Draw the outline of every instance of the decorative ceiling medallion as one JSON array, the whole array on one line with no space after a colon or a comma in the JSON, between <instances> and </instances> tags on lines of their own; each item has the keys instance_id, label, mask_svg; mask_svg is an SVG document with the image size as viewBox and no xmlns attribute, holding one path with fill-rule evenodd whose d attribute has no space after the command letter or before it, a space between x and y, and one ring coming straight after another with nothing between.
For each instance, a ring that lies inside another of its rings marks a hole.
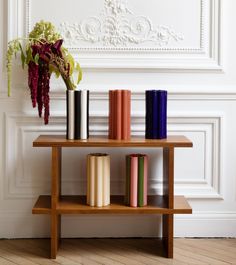
<instances>
[{"instance_id":1,"label":"decorative ceiling medallion","mask_svg":"<svg viewBox=\"0 0 236 265\"><path fill-rule=\"evenodd\" d=\"M158 25L154 27L151 20L145 16L136 16L128 7L127 0L104 0L104 7L101 16L93 16L83 20L78 23L71 23L65 22L61 23L59 29L63 38L68 46L76 46L82 42L87 42L101 46L122 47L140 45L144 43L151 43L157 46L167 46L171 40L176 41L180 41L184 39L184 37L176 33L174 30L167 26L163 25Z\"/></svg>"}]
</instances>

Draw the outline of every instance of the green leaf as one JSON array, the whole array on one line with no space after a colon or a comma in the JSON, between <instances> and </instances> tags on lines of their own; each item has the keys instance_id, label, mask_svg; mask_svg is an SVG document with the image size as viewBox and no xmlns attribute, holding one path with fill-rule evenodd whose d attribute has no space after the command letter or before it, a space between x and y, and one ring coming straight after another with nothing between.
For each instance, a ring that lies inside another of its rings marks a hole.
<instances>
[{"instance_id":1,"label":"green leaf","mask_svg":"<svg viewBox=\"0 0 236 265\"><path fill-rule=\"evenodd\" d=\"M25 55L21 44L19 43L20 50L21 52L21 56L22 68L24 69L25 64L26 60L26 56Z\"/></svg>"},{"instance_id":2,"label":"green leaf","mask_svg":"<svg viewBox=\"0 0 236 265\"><path fill-rule=\"evenodd\" d=\"M77 72L78 70L78 75L77 84L79 84L82 79L82 70L79 63L77 63L76 68Z\"/></svg>"},{"instance_id":3,"label":"green leaf","mask_svg":"<svg viewBox=\"0 0 236 265\"><path fill-rule=\"evenodd\" d=\"M24 69L26 58L23 52L21 52L21 56L22 68Z\"/></svg>"},{"instance_id":4,"label":"green leaf","mask_svg":"<svg viewBox=\"0 0 236 265\"><path fill-rule=\"evenodd\" d=\"M31 47L27 47L29 48L26 50L26 64L29 64L30 61L34 61L32 55L32 51Z\"/></svg>"},{"instance_id":5,"label":"green leaf","mask_svg":"<svg viewBox=\"0 0 236 265\"><path fill-rule=\"evenodd\" d=\"M61 48L64 53L68 52L68 49L62 46Z\"/></svg>"},{"instance_id":6,"label":"green leaf","mask_svg":"<svg viewBox=\"0 0 236 265\"><path fill-rule=\"evenodd\" d=\"M34 58L35 65L36 63L38 66L39 60L39 54L37 53Z\"/></svg>"},{"instance_id":7,"label":"green leaf","mask_svg":"<svg viewBox=\"0 0 236 265\"><path fill-rule=\"evenodd\" d=\"M53 71L57 79L58 78L61 76L60 72L56 69L54 67L54 71Z\"/></svg>"},{"instance_id":8,"label":"green leaf","mask_svg":"<svg viewBox=\"0 0 236 265\"><path fill-rule=\"evenodd\" d=\"M58 78L61 76L61 75L58 69L59 68L57 68L50 64L49 67L49 71L50 73L54 73L57 79Z\"/></svg>"},{"instance_id":9,"label":"green leaf","mask_svg":"<svg viewBox=\"0 0 236 265\"><path fill-rule=\"evenodd\" d=\"M73 56L69 53L67 55L67 60L70 66L70 71L69 75L71 76L72 75L74 71L75 63Z\"/></svg>"}]
</instances>

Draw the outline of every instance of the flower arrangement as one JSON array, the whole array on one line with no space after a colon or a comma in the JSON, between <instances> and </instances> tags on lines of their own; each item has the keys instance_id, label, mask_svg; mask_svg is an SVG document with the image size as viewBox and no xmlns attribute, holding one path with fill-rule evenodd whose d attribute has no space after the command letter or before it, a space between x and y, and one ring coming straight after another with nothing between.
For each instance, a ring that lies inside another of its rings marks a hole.
<instances>
[{"instance_id":1,"label":"flower arrangement","mask_svg":"<svg viewBox=\"0 0 236 265\"><path fill-rule=\"evenodd\" d=\"M8 94L10 97L12 61L13 56L20 52L21 56L22 68L24 68L26 64L28 67L28 85L30 90L32 103L34 109L37 105L40 118L44 107L44 123L48 124L50 114L49 103L50 77L53 72L57 77L61 76L68 90L72 90L76 88L76 84L80 82L82 78L82 71L79 64L74 59L67 49L62 46L63 41L59 33L57 33L55 28L52 23L41 21L36 23L34 28L29 34L28 38L22 39L23 38L14 39L8 43L7 60L8 86ZM74 83L73 76L74 72L78 74L77 81ZM22 42L24 42L25 46L22 46Z\"/></svg>"}]
</instances>

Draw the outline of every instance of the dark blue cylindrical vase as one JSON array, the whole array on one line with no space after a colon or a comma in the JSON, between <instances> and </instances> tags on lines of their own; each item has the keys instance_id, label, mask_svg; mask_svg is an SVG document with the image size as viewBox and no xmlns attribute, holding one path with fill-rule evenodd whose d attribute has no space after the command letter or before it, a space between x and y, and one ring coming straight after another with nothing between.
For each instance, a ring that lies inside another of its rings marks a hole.
<instances>
[{"instance_id":1,"label":"dark blue cylindrical vase","mask_svg":"<svg viewBox=\"0 0 236 265\"><path fill-rule=\"evenodd\" d=\"M148 90L145 91L146 108L145 125L146 123L145 138L147 139L151 139L152 137L152 91Z\"/></svg>"},{"instance_id":2,"label":"dark blue cylindrical vase","mask_svg":"<svg viewBox=\"0 0 236 265\"><path fill-rule=\"evenodd\" d=\"M158 128L157 137L158 139L162 139L167 138L167 91L161 90L160 90L158 92L158 112L159 116L158 123Z\"/></svg>"},{"instance_id":3,"label":"dark blue cylindrical vase","mask_svg":"<svg viewBox=\"0 0 236 265\"><path fill-rule=\"evenodd\" d=\"M163 139L167 137L167 91L163 90L148 90L145 92L146 102L146 124L145 137L148 139Z\"/></svg>"}]
</instances>

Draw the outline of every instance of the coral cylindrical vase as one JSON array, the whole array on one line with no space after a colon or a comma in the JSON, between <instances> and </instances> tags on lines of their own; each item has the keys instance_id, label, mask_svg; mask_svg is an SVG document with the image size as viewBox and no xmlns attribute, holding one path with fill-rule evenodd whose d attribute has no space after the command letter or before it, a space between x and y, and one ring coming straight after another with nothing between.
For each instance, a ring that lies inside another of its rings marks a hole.
<instances>
[{"instance_id":1,"label":"coral cylindrical vase","mask_svg":"<svg viewBox=\"0 0 236 265\"><path fill-rule=\"evenodd\" d=\"M130 127L131 99L131 91L129 90L110 90L109 93L109 139L126 140L130 139Z\"/></svg>"},{"instance_id":2,"label":"coral cylindrical vase","mask_svg":"<svg viewBox=\"0 0 236 265\"><path fill-rule=\"evenodd\" d=\"M91 154L87 155L87 204L91 206L101 207L106 206L110 204L110 159L109 155L100 153L94 153L96 154Z\"/></svg>"}]
</instances>

